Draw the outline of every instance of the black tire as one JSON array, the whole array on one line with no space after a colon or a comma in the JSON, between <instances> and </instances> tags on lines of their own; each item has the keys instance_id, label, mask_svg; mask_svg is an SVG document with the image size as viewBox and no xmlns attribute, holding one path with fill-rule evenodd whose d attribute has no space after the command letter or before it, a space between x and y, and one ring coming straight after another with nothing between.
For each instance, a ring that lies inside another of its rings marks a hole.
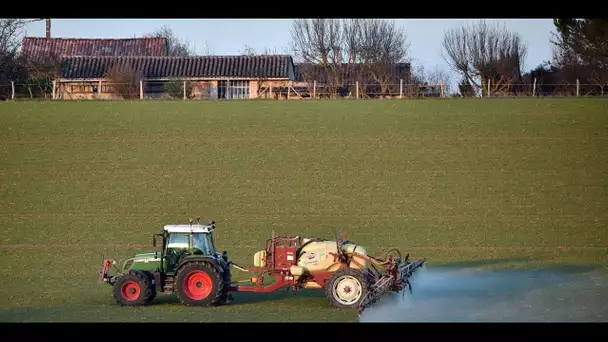
<instances>
[{"instance_id":1,"label":"black tire","mask_svg":"<svg viewBox=\"0 0 608 342\"><path fill-rule=\"evenodd\" d=\"M360 270L351 268L342 268L334 273L326 283L325 286L325 294L330 304L335 307L342 309L346 309L357 308L369 292L369 283L366 277ZM349 296L350 291L355 291L350 298ZM342 291L336 288L338 287L342 287Z\"/></svg>"},{"instance_id":2,"label":"black tire","mask_svg":"<svg viewBox=\"0 0 608 342\"><path fill-rule=\"evenodd\" d=\"M115 300L120 304L124 306L132 306L147 305L154 297L156 293L154 290L154 286L146 275L134 272L130 272L130 273L122 275L115 281L113 291Z\"/></svg>"},{"instance_id":3,"label":"black tire","mask_svg":"<svg viewBox=\"0 0 608 342\"><path fill-rule=\"evenodd\" d=\"M184 305L191 306L215 306L221 304L222 298L224 291L224 283L222 277L215 267L203 262L195 261L182 266L179 270L176 277L176 288L177 296Z\"/></svg>"},{"instance_id":4,"label":"black tire","mask_svg":"<svg viewBox=\"0 0 608 342\"><path fill-rule=\"evenodd\" d=\"M147 300L145 304L148 304L153 301L156 297L158 293L157 289L157 285L154 279L154 275L151 272L145 271L143 273L148 276L149 282L150 280L152 292L150 296Z\"/></svg>"},{"instance_id":5,"label":"black tire","mask_svg":"<svg viewBox=\"0 0 608 342\"><path fill-rule=\"evenodd\" d=\"M150 303L151 302L155 299L157 295L157 291L154 290L152 293L152 294L148 300L146 304Z\"/></svg>"}]
</instances>

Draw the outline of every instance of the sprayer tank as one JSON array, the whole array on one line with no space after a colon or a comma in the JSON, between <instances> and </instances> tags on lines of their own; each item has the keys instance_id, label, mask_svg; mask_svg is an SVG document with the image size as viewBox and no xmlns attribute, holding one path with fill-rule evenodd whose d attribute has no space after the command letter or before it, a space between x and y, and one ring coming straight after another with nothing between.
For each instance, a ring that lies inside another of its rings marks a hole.
<instances>
[{"instance_id":1,"label":"sprayer tank","mask_svg":"<svg viewBox=\"0 0 608 342\"><path fill-rule=\"evenodd\" d=\"M315 241L305 245L301 252L297 262L297 265L305 268L308 272L325 271L333 271L339 267L338 261L335 257L337 254L337 245L335 241ZM350 243L342 245L342 250L347 253L351 253L354 252L366 256L366 251L363 247ZM359 256L354 256L350 266L352 268L367 268L367 261ZM307 239L303 241L306 243Z\"/></svg>"}]
</instances>

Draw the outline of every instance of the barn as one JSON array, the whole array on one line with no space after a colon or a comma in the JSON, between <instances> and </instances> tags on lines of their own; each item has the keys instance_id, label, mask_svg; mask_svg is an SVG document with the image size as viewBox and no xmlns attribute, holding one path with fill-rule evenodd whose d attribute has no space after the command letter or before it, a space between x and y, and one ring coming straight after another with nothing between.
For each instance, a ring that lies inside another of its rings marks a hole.
<instances>
[{"instance_id":1,"label":"barn","mask_svg":"<svg viewBox=\"0 0 608 342\"><path fill-rule=\"evenodd\" d=\"M60 59L60 68L56 83L56 99L103 99L120 97L151 98L169 98L174 97L196 99L246 99L257 98L261 86L286 84L295 79L294 63L290 55L264 55L262 56L189 56L185 57L153 56L127 56L123 57L105 56L65 56ZM120 87L123 82L128 87Z\"/></svg>"}]
</instances>

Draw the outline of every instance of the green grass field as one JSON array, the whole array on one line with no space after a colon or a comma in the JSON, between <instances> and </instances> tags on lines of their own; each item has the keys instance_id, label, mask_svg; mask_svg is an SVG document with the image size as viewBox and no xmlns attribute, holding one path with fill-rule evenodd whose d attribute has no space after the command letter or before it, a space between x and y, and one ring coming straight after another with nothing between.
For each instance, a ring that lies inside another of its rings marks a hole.
<instances>
[{"instance_id":1,"label":"green grass field","mask_svg":"<svg viewBox=\"0 0 608 342\"><path fill-rule=\"evenodd\" d=\"M183 223L200 213L203 220L216 220L216 247L228 250L231 258L241 265L251 265L254 253L272 233L332 237L336 229L344 228L348 239L364 245L373 255L395 246L415 257L429 257L429 265L457 262L503 262L504 266L528 266L581 264L605 267L608 263L608 101L599 99L513 99L505 100L330 101L164 102L39 102L0 103L0 177L1 256L0 321L356 321L356 313L330 309L321 292L254 294L235 294L235 303L219 308L185 308L173 297L159 296L155 305L143 308L120 308L113 300L110 286L95 283L103 254L116 259L151 250L151 235L169 223ZM247 279L245 274L235 273L236 279Z\"/></svg>"}]
</instances>

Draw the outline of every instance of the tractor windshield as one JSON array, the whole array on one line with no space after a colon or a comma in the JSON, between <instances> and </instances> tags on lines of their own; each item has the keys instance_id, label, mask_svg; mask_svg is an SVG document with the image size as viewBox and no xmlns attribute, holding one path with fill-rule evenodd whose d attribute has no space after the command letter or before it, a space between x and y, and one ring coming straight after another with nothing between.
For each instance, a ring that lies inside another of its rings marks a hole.
<instances>
[{"instance_id":1,"label":"tractor windshield","mask_svg":"<svg viewBox=\"0 0 608 342\"><path fill-rule=\"evenodd\" d=\"M188 243L188 235L186 234L172 233L174 234L171 234L168 241L167 248L171 250L177 250L188 249L189 244Z\"/></svg>"},{"instance_id":2,"label":"tractor windshield","mask_svg":"<svg viewBox=\"0 0 608 342\"><path fill-rule=\"evenodd\" d=\"M193 246L195 253L201 253L207 255L214 253L214 248L212 238L210 234L206 233L193 233Z\"/></svg>"}]
</instances>

